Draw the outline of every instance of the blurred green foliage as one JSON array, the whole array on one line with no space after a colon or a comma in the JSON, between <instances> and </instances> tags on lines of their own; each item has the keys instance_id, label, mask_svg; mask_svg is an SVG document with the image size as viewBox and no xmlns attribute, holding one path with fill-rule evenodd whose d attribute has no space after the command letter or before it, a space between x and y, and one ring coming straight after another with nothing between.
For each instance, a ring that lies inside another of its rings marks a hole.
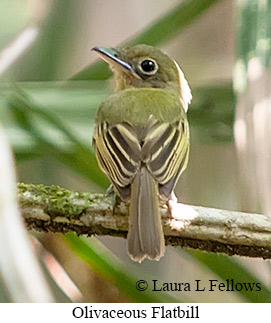
<instances>
[{"instance_id":1,"label":"blurred green foliage","mask_svg":"<svg viewBox=\"0 0 271 323\"><path fill-rule=\"evenodd\" d=\"M106 188L109 182L98 168L95 157L91 148L91 136L97 107L102 100L109 92L107 78L112 74L103 62L96 63L77 73L67 82L53 82L57 76L63 53L62 46L63 42L69 41L70 26L69 13L77 10L77 2L60 0L53 3L52 14L44 23L41 37L38 44L38 51L41 55L38 66L39 71L38 76L39 82L23 82L12 84L4 82L0 85L2 95L0 99L1 108L0 113L1 122L5 125L15 152L17 162L40 157L49 156L68 166L72 171L98 187ZM192 136L192 141L198 144L223 143L229 142L233 140L232 130L234 115L234 95L231 84L217 84L219 85L198 87L193 90L194 99L189 114ZM137 302L168 302L185 301L181 294L176 298L164 292L158 295L148 292L143 293L135 290L134 285L139 276L146 277L146 273L136 273L118 259L95 239L88 240L80 239L72 234L64 236L68 244L77 256L84 260L96 273L111 281L130 299ZM160 18L140 33L129 40L126 44L144 43L154 45L163 43L173 38L219 0L187 0L181 2L177 7ZM188 252L194 259L204 266L205 270L210 270L223 280L229 278L239 281L257 281L240 262L225 256L209 255L198 251ZM242 297L245 301L258 302L265 302L270 292L267 286L262 283L263 288L261 293L242 293ZM151 274L147 275L151 280Z\"/></svg>"}]
</instances>

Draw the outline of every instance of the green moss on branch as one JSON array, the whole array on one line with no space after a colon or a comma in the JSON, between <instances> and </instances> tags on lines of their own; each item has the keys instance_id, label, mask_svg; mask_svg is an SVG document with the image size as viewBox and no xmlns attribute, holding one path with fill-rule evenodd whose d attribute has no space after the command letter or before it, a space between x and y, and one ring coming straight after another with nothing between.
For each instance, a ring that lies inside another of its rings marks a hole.
<instances>
[{"instance_id":1,"label":"green moss on branch","mask_svg":"<svg viewBox=\"0 0 271 323\"><path fill-rule=\"evenodd\" d=\"M128 212L127 205L122 202L114 208L114 216L112 206L113 198L108 195L77 192L68 190L55 186L32 185L20 183L18 187L18 197L22 215L28 229L46 232L55 232L64 233L72 231L80 235L103 235L118 236L126 238L128 229ZM252 214L200 207L178 204L177 211L175 218L171 217L166 207L161 209L166 243L171 245L192 248L212 252L220 252L232 255L267 258L271 259L271 222L269 217L259 214Z\"/></svg>"}]
</instances>

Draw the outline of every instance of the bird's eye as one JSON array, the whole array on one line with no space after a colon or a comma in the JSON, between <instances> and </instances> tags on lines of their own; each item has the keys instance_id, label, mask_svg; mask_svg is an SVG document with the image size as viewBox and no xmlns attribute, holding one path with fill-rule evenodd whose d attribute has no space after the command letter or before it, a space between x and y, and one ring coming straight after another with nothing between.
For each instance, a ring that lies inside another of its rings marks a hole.
<instances>
[{"instance_id":1,"label":"bird's eye","mask_svg":"<svg viewBox=\"0 0 271 323\"><path fill-rule=\"evenodd\" d=\"M138 66L141 73L147 76L149 76L153 75L158 71L158 67L157 63L153 60L148 58L146 58L140 61Z\"/></svg>"},{"instance_id":2,"label":"bird's eye","mask_svg":"<svg viewBox=\"0 0 271 323\"><path fill-rule=\"evenodd\" d=\"M151 60L145 60L141 63L141 67L143 71L149 73L154 71L156 66L155 67L155 63Z\"/></svg>"}]
</instances>

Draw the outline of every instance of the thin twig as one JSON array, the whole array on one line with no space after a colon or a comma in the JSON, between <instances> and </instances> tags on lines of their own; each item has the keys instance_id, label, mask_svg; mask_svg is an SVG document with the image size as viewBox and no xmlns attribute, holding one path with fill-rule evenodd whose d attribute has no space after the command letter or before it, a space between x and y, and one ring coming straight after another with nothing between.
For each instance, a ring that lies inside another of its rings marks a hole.
<instances>
[{"instance_id":1,"label":"thin twig","mask_svg":"<svg viewBox=\"0 0 271 323\"><path fill-rule=\"evenodd\" d=\"M185 205L178 203L173 210L173 217L165 206L160 208L163 221L166 243L169 245L194 248L210 252L220 252L232 255L267 258L271 259L271 222L269 217L259 214L252 214L202 207ZM112 212L112 204L113 200L111 196L100 194L83 193L66 190L56 186L51 186L19 184L18 191L20 206L27 228L45 232L49 231L63 233L72 231L80 235L105 235L126 237L128 228L128 207L122 201Z\"/></svg>"}]
</instances>

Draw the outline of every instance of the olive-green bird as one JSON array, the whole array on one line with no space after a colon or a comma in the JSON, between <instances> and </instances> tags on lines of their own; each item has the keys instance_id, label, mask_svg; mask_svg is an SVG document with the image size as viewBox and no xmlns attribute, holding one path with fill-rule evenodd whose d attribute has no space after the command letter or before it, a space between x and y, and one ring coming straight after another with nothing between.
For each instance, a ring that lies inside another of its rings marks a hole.
<instances>
[{"instance_id":1,"label":"olive-green bird","mask_svg":"<svg viewBox=\"0 0 271 323\"><path fill-rule=\"evenodd\" d=\"M172 198L173 190L178 178L187 166L189 151L189 130L186 113L192 97L190 89L183 73L175 61L158 49L147 45L137 45L118 50L100 47L93 48L110 66L114 74L115 92L102 102L98 110L93 137L93 143L100 168L110 179L115 189L119 194L122 200L130 202L129 213L128 252L132 260L141 262L145 258L159 260L165 253L165 244L163 230L159 208L159 204L167 201Z\"/></svg>"}]
</instances>

